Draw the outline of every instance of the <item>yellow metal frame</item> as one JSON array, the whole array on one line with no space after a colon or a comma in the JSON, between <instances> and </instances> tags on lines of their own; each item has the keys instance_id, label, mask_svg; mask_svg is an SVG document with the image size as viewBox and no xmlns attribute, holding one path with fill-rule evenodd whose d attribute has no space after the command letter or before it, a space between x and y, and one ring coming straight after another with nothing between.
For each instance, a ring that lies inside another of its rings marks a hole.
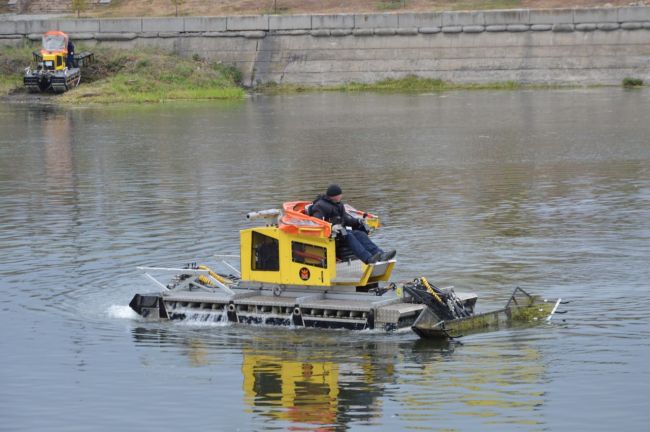
<instances>
[{"instance_id":1,"label":"yellow metal frame","mask_svg":"<svg viewBox=\"0 0 650 432\"><path fill-rule=\"evenodd\" d=\"M371 276L374 268L371 264L370 266L366 265L364 271L364 275L359 284L359 286L364 286L368 284L383 281L387 281L389 280L396 261L391 261L387 263L387 267L384 273L378 276Z\"/></svg>"}]
</instances>

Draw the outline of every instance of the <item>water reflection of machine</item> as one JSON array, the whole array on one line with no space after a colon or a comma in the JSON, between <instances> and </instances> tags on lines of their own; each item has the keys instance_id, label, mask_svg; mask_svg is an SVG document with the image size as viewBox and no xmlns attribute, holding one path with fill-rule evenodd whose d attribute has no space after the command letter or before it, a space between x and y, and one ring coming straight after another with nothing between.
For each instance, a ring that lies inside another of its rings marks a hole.
<instances>
[{"instance_id":1,"label":"water reflection of machine","mask_svg":"<svg viewBox=\"0 0 650 432\"><path fill-rule=\"evenodd\" d=\"M30 116L34 121L33 130L38 132L43 143L44 151L43 167L45 171L46 184L50 189L48 193L50 197L62 197L69 196L70 192L74 190L75 176L74 155L74 140L73 136L74 126L74 115L70 111L60 110L51 106L43 106L31 111Z\"/></svg>"},{"instance_id":2,"label":"water reflection of machine","mask_svg":"<svg viewBox=\"0 0 650 432\"><path fill-rule=\"evenodd\" d=\"M299 361L284 361L276 357L265 355L258 355L250 351L244 353L242 367L244 396L248 404L254 405L264 405L272 407L266 414L274 418L300 423L324 425L335 425L337 417L339 389L339 364L332 362L318 362L310 363Z\"/></svg>"},{"instance_id":3,"label":"water reflection of machine","mask_svg":"<svg viewBox=\"0 0 650 432\"><path fill-rule=\"evenodd\" d=\"M355 361L343 362L337 356L315 356L308 354L290 358L278 351L270 354L261 354L265 350L249 349L244 351L242 366L244 398L246 403L252 407L253 411L277 420L288 421L296 425L314 425L320 430L333 430L352 421L362 421L381 416L380 399L384 392L384 384L392 379L395 367L378 367L376 354L371 347L368 352L359 356L360 352L355 353Z\"/></svg>"},{"instance_id":4,"label":"water reflection of machine","mask_svg":"<svg viewBox=\"0 0 650 432\"><path fill-rule=\"evenodd\" d=\"M360 344L350 351L345 360L333 354L329 359L321 354L314 356L313 347L303 353L291 354L286 346L271 344L255 345L243 351L242 371L245 402L252 407L253 412L278 421L290 422L294 428L333 430L353 424L384 416L383 402L387 385L398 383L402 389L394 398L400 401L402 422L420 424L423 419L437 420L448 419L449 413L461 423L476 422L478 428L485 419L503 416L521 423L544 424L534 409L545 402L544 391L531 388L543 379L545 368L540 362L540 352L524 344L515 344L509 347L508 355L518 359L514 362L504 361L503 351L486 346L471 349L467 352L473 359L472 363L449 361L454 351L454 344L439 341L421 340L410 344L397 344L393 341ZM400 372L399 362L406 364L409 370ZM342 347L333 345L332 354Z\"/></svg>"},{"instance_id":5,"label":"water reflection of machine","mask_svg":"<svg viewBox=\"0 0 650 432\"><path fill-rule=\"evenodd\" d=\"M204 368L204 374L212 379L216 364L224 374L234 376L241 372L242 380L217 381L209 386L235 400L243 399L245 412L250 415L254 424L269 424L280 430L344 430L353 425L370 423L382 424L397 404L399 411L398 423L405 428L446 424L463 426L468 430L481 430L488 424L522 424L543 426L545 420L539 407L546 403L544 384L546 368L540 351L523 338L501 339L499 343L464 346L459 356L454 350L455 343L432 340L417 340L405 341L394 338L379 340L342 342L313 331L299 336L291 332L274 332L260 337L252 336L245 339L230 339L226 328L224 338L206 338L201 328L186 329L138 327L133 330L134 341L143 347L160 346L174 346L178 350L166 350L187 357L187 366ZM223 357L224 346L235 350L235 358Z\"/></svg>"}]
</instances>

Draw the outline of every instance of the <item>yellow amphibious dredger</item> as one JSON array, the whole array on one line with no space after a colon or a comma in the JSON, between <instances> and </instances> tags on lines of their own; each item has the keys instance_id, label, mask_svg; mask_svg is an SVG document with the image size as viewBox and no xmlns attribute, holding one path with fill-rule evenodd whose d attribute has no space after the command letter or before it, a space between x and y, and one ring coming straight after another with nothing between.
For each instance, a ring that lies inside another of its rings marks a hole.
<instances>
[{"instance_id":1,"label":"yellow amphibious dredger","mask_svg":"<svg viewBox=\"0 0 650 432\"><path fill-rule=\"evenodd\" d=\"M94 61L94 54L89 52L74 53L68 50L74 46L70 42L69 36L65 33L60 31L47 31L42 38L42 48L33 51L33 59L36 65L35 67L29 66L25 69L23 80L24 86L31 92L47 92L62 93L79 85L81 78L81 66L86 66Z\"/></svg>"},{"instance_id":2,"label":"yellow amphibious dredger","mask_svg":"<svg viewBox=\"0 0 650 432\"><path fill-rule=\"evenodd\" d=\"M160 288L160 292L135 295L130 304L131 308L144 318L205 321L321 328L342 328L354 330L374 329L388 331L411 328L422 337L448 338L457 335L449 332L455 324L462 323L465 332L472 327L472 320L484 314L473 314L477 296L471 293L456 293L451 289L439 289L423 278L400 284L389 282L396 260L366 264L357 259L339 241L342 228L308 215L306 208L312 203L305 201L284 203L283 208L249 213L247 219L265 219L265 225L240 231L240 270L223 260L230 273L218 273L203 265L190 264L183 268L137 267ZM491 312L494 316L476 323L482 328L511 322L514 309L521 308L527 311L526 318L551 316L557 306L525 293L525 298L514 299L514 294L504 310ZM346 211L371 229L379 228L379 217L347 206ZM171 282L164 284L156 277L156 273L172 274Z\"/></svg>"}]
</instances>

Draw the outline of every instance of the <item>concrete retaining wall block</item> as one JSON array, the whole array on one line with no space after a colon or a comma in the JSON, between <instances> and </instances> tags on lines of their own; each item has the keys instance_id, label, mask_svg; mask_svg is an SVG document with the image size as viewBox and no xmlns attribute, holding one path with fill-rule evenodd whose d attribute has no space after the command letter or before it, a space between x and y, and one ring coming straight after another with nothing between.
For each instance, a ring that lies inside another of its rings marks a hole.
<instances>
[{"instance_id":1,"label":"concrete retaining wall block","mask_svg":"<svg viewBox=\"0 0 650 432\"><path fill-rule=\"evenodd\" d=\"M625 22L621 24L621 28L625 30L638 30L643 28L643 23L639 22Z\"/></svg>"},{"instance_id":2,"label":"concrete retaining wall block","mask_svg":"<svg viewBox=\"0 0 650 432\"><path fill-rule=\"evenodd\" d=\"M185 31L184 33L179 36L186 37L200 37L202 33L203 32L197 31Z\"/></svg>"},{"instance_id":3,"label":"concrete retaining wall block","mask_svg":"<svg viewBox=\"0 0 650 432\"><path fill-rule=\"evenodd\" d=\"M461 30L465 33L480 33L484 31L485 31L485 26L479 25L472 25L468 26L463 26Z\"/></svg>"},{"instance_id":4,"label":"concrete retaining wall block","mask_svg":"<svg viewBox=\"0 0 650 432\"><path fill-rule=\"evenodd\" d=\"M330 35L336 37L340 37L347 36L352 34L352 29L334 29L330 30Z\"/></svg>"},{"instance_id":5,"label":"concrete retaining wall block","mask_svg":"<svg viewBox=\"0 0 650 432\"><path fill-rule=\"evenodd\" d=\"M618 22L646 21L650 21L650 7L630 7L626 8L618 8Z\"/></svg>"},{"instance_id":6,"label":"concrete retaining wall block","mask_svg":"<svg viewBox=\"0 0 650 432\"><path fill-rule=\"evenodd\" d=\"M354 14L354 22L355 28L394 28L398 27L398 14Z\"/></svg>"},{"instance_id":7,"label":"concrete retaining wall block","mask_svg":"<svg viewBox=\"0 0 650 432\"><path fill-rule=\"evenodd\" d=\"M256 30L269 31L269 18L266 14L261 16L239 16L227 17L227 21L226 26L227 30L232 31L252 30Z\"/></svg>"},{"instance_id":8,"label":"concrete retaining wall block","mask_svg":"<svg viewBox=\"0 0 650 432\"><path fill-rule=\"evenodd\" d=\"M417 28L397 28L396 30L396 34L399 35L416 35L418 32Z\"/></svg>"},{"instance_id":9,"label":"concrete retaining wall block","mask_svg":"<svg viewBox=\"0 0 650 432\"><path fill-rule=\"evenodd\" d=\"M529 9L519 9L517 10L503 10L487 11L483 12L486 25L497 25L520 24L529 24Z\"/></svg>"},{"instance_id":10,"label":"concrete retaining wall block","mask_svg":"<svg viewBox=\"0 0 650 432\"><path fill-rule=\"evenodd\" d=\"M15 35L19 35L19 37L23 37L22 36L27 34L27 22L25 21L15 21L16 29Z\"/></svg>"},{"instance_id":11,"label":"concrete retaining wall block","mask_svg":"<svg viewBox=\"0 0 650 432\"><path fill-rule=\"evenodd\" d=\"M67 33L71 33L98 32L100 29L99 24L99 20L90 19L88 20L58 20L58 29Z\"/></svg>"},{"instance_id":12,"label":"concrete retaining wall block","mask_svg":"<svg viewBox=\"0 0 650 432\"><path fill-rule=\"evenodd\" d=\"M552 28L553 33L554 32L573 32L574 30L574 25L572 24L565 24L561 23L559 24L554 24Z\"/></svg>"},{"instance_id":13,"label":"concrete retaining wall block","mask_svg":"<svg viewBox=\"0 0 650 432\"><path fill-rule=\"evenodd\" d=\"M614 8L603 8L599 9L574 9L574 23L593 23L616 22L618 21L618 9Z\"/></svg>"},{"instance_id":14,"label":"concrete retaining wall block","mask_svg":"<svg viewBox=\"0 0 650 432\"><path fill-rule=\"evenodd\" d=\"M373 34L373 29L367 28L369 29L354 29L353 31L353 35L356 36L362 36L360 37L367 36L372 36Z\"/></svg>"},{"instance_id":15,"label":"concrete retaining wall block","mask_svg":"<svg viewBox=\"0 0 650 432\"><path fill-rule=\"evenodd\" d=\"M507 26L505 25L490 25L486 26L486 31L491 32L503 32L507 30Z\"/></svg>"},{"instance_id":16,"label":"concrete retaining wall block","mask_svg":"<svg viewBox=\"0 0 650 432\"><path fill-rule=\"evenodd\" d=\"M395 28L375 28L374 30L374 34L378 36L391 36L396 34L397 32Z\"/></svg>"},{"instance_id":17,"label":"concrete retaining wall block","mask_svg":"<svg viewBox=\"0 0 650 432\"><path fill-rule=\"evenodd\" d=\"M48 31L53 30L58 30L58 22L49 20L35 20L31 21L24 21L24 26L23 30L24 34L33 33L40 33L42 38L42 34Z\"/></svg>"},{"instance_id":18,"label":"concrete retaining wall block","mask_svg":"<svg viewBox=\"0 0 650 432\"><path fill-rule=\"evenodd\" d=\"M276 30L271 32L272 35L297 36L303 35L310 34L310 30L302 29L304 30Z\"/></svg>"},{"instance_id":19,"label":"concrete retaining wall block","mask_svg":"<svg viewBox=\"0 0 650 432\"><path fill-rule=\"evenodd\" d=\"M101 19L99 25L99 31L102 33L108 33L133 32L137 33L142 32L142 19L138 18L136 19L132 19Z\"/></svg>"},{"instance_id":20,"label":"concrete retaining wall block","mask_svg":"<svg viewBox=\"0 0 650 432\"><path fill-rule=\"evenodd\" d=\"M4 34L8 35L17 34L17 26L15 21L0 21L0 34Z\"/></svg>"},{"instance_id":21,"label":"concrete retaining wall block","mask_svg":"<svg viewBox=\"0 0 650 432\"><path fill-rule=\"evenodd\" d=\"M442 17L442 26L444 27L479 25L485 25L484 12L443 12Z\"/></svg>"},{"instance_id":22,"label":"concrete retaining wall block","mask_svg":"<svg viewBox=\"0 0 650 432\"><path fill-rule=\"evenodd\" d=\"M533 31L548 31L552 30L553 26L550 24L534 24L529 28Z\"/></svg>"},{"instance_id":23,"label":"concrete retaining wall block","mask_svg":"<svg viewBox=\"0 0 650 432\"><path fill-rule=\"evenodd\" d=\"M420 27L418 31L422 34L433 34L440 33L441 31L441 27L435 26L431 27Z\"/></svg>"},{"instance_id":24,"label":"concrete retaining wall block","mask_svg":"<svg viewBox=\"0 0 650 432\"><path fill-rule=\"evenodd\" d=\"M509 24L511 25L507 25L507 31L510 32L525 32L529 30L530 26L525 24Z\"/></svg>"},{"instance_id":25,"label":"concrete retaining wall block","mask_svg":"<svg viewBox=\"0 0 650 432\"><path fill-rule=\"evenodd\" d=\"M135 39L138 35L135 33L126 33L128 32L120 33L113 33L104 32L95 34L95 39L99 41L127 41Z\"/></svg>"},{"instance_id":26,"label":"concrete retaining wall block","mask_svg":"<svg viewBox=\"0 0 650 432\"><path fill-rule=\"evenodd\" d=\"M262 39L266 37L267 33L266 31L241 31L243 32L239 32L242 37L249 39Z\"/></svg>"},{"instance_id":27,"label":"concrete retaining wall block","mask_svg":"<svg viewBox=\"0 0 650 432\"><path fill-rule=\"evenodd\" d=\"M354 15L350 14L341 14L337 15L312 15L311 20L312 29L326 29L337 28L341 29L345 28L349 28L351 29L355 27L355 19Z\"/></svg>"},{"instance_id":28,"label":"concrete retaining wall block","mask_svg":"<svg viewBox=\"0 0 650 432\"><path fill-rule=\"evenodd\" d=\"M315 30L312 30L310 34L315 37L329 37L330 35L330 30L326 29L319 29Z\"/></svg>"},{"instance_id":29,"label":"concrete retaining wall block","mask_svg":"<svg viewBox=\"0 0 650 432\"><path fill-rule=\"evenodd\" d=\"M580 23L575 25L575 29L578 31L593 31L597 29L597 24L593 23Z\"/></svg>"},{"instance_id":30,"label":"concrete retaining wall block","mask_svg":"<svg viewBox=\"0 0 650 432\"><path fill-rule=\"evenodd\" d=\"M601 23L597 24L597 29L603 31L609 31L618 30L621 26L617 23Z\"/></svg>"},{"instance_id":31,"label":"concrete retaining wall block","mask_svg":"<svg viewBox=\"0 0 650 432\"><path fill-rule=\"evenodd\" d=\"M74 41L81 41L81 40L85 41L94 40L95 38L95 33L69 33L70 38Z\"/></svg>"},{"instance_id":32,"label":"concrete retaining wall block","mask_svg":"<svg viewBox=\"0 0 650 432\"><path fill-rule=\"evenodd\" d=\"M225 37L234 37L238 34L236 32L232 32L222 31L224 32L217 31L213 31L215 32L209 31L211 32L206 32L202 33L202 36L210 38Z\"/></svg>"},{"instance_id":33,"label":"concrete retaining wall block","mask_svg":"<svg viewBox=\"0 0 650 432\"><path fill-rule=\"evenodd\" d=\"M442 33L458 33L462 32L462 26L443 26L442 29Z\"/></svg>"},{"instance_id":34,"label":"concrete retaining wall block","mask_svg":"<svg viewBox=\"0 0 650 432\"><path fill-rule=\"evenodd\" d=\"M184 31L184 23L183 18L142 18L142 32L160 32L167 33L180 32Z\"/></svg>"},{"instance_id":35,"label":"concrete retaining wall block","mask_svg":"<svg viewBox=\"0 0 650 432\"><path fill-rule=\"evenodd\" d=\"M529 15L529 24L550 24L573 23L573 9L549 9L547 10L530 10Z\"/></svg>"},{"instance_id":36,"label":"concrete retaining wall block","mask_svg":"<svg viewBox=\"0 0 650 432\"><path fill-rule=\"evenodd\" d=\"M442 27L442 13L406 13L402 14L398 14L398 27L413 27L417 28L424 27Z\"/></svg>"},{"instance_id":37,"label":"concrete retaining wall block","mask_svg":"<svg viewBox=\"0 0 650 432\"><path fill-rule=\"evenodd\" d=\"M311 15L296 15L290 16L271 15L269 18L269 30L284 30L307 29L312 29L312 19Z\"/></svg>"},{"instance_id":38,"label":"concrete retaining wall block","mask_svg":"<svg viewBox=\"0 0 650 432\"><path fill-rule=\"evenodd\" d=\"M184 32L203 32L226 31L227 25L227 17L186 17L183 19L184 23Z\"/></svg>"}]
</instances>

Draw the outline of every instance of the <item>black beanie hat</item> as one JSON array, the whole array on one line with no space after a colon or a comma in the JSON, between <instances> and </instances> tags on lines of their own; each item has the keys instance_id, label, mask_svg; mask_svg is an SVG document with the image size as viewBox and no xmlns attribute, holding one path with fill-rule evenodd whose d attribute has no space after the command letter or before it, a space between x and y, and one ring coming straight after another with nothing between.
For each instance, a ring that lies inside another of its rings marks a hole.
<instances>
[{"instance_id":1,"label":"black beanie hat","mask_svg":"<svg viewBox=\"0 0 650 432\"><path fill-rule=\"evenodd\" d=\"M327 188L326 195L330 197L331 197L343 194L341 187L336 184L332 184Z\"/></svg>"}]
</instances>

